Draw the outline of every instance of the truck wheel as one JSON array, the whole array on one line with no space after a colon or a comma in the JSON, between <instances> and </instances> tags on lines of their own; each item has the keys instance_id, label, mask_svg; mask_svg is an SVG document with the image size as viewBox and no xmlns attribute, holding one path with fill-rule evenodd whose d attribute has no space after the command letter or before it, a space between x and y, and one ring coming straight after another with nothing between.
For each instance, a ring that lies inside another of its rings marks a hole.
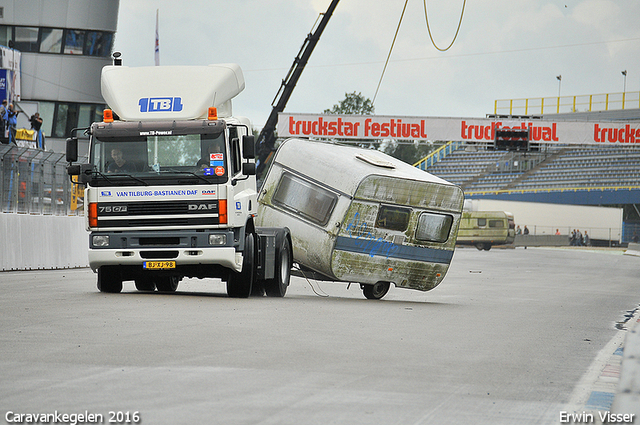
<instances>
[{"instance_id":1,"label":"truck wheel","mask_svg":"<svg viewBox=\"0 0 640 425\"><path fill-rule=\"evenodd\" d=\"M100 292L113 293L120 293L123 287L122 282L122 278L120 273L120 269L116 266L103 266L98 269L97 287Z\"/></svg>"},{"instance_id":2,"label":"truck wheel","mask_svg":"<svg viewBox=\"0 0 640 425\"><path fill-rule=\"evenodd\" d=\"M372 285L365 284L361 285L363 292L364 296L368 299L375 299L377 300L382 298L386 295L389 290L390 286L390 282L378 282Z\"/></svg>"},{"instance_id":3,"label":"truck wheel","mask_svg":"<svg viewBox=\"0 0 640 425\"><path fill-rule=\"evenodd\" d=\"M286 293L290 280L291 260L291 247L288 238L285 236L278 247L276 253L275 275L273 279L267 279L264 283L266 294L270 297L284 297Z\"/></svg>"},{"instance_id":4,"label":"truck wheel","mask_svg":"<svg viewBox=\"0 0 640 425\"><path fill-rule=\"evenodd\" d=\"M159 292L174 292L178 289L179 280L177 276L160 276L154 279L156 286Z\"/></svg>"},{"instance_id":5,"label":"truck wheel","mask_svg":"<svg viewBox=\"0 0 640 425\"><path fill-rule=\"evenodd\" d=\"M245 247L242 271L239 273L232 270L229 274L227 282L227 293L229 297L236 298L247 298L251 295L254 278L255 250L255 241L253 233L248 233L245 238Z\"/></svg>"},{"instance_id":6,"label":"truck wheel","mask_svg":"<svg viewBox=\"0 0 640 425\"><path fill-rule=\"evenodd\" d=\"M254 297L261 297L265 295L265 281L263 280L255 279L252 286L251 296Z\"/></svg>"},{"instance_id":7,"label":"truck wheel","mask_svg":"<svg viewBox=\"0 0 640 425\"><path fill-rule=\"evenodd\" d=\"M135 283L136 289L140 291L144 291L148 292L153 291L157 288L153 280L148 276L144 276L135 279Z\"/></svg>"}]
</instances>

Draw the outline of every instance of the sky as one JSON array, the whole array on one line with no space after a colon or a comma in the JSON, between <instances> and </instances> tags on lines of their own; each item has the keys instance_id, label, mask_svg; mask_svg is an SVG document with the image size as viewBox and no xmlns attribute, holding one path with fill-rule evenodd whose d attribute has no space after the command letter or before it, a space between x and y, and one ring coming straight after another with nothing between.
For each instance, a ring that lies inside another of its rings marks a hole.
<instances>
[{"instance_id":1,"label":"sky","mask_svg":"<svg viewBox=\"0 0 640 425\"><path fill-rule=\"evenodd\" d=\"M435 49L427 31L424 0L340 0L311 57L285 109L289 113L321 113L344 99L346 93L356 92L374 100L376 115L424 117L460 117L481 118L494 112L494 100L581 95L640 91L640 0L471 0L467 1L459 32L452 47L445 52ZM305 39L332 0L188 0L121 0L114 50L122 53L124 66L154 66L156 9L159 13L160 65L203 65L234 62L243 69L246 89L233 100L233 114L249 117L258 130L264 125L271 111L274 99ZM464 0L428 0L427 5L429 24L436 45L444 49L454 39ZM406 2L406 8L387 67L382 73ZM627 71L626 83L621 71Z\"/></svg>"}]
</instances>

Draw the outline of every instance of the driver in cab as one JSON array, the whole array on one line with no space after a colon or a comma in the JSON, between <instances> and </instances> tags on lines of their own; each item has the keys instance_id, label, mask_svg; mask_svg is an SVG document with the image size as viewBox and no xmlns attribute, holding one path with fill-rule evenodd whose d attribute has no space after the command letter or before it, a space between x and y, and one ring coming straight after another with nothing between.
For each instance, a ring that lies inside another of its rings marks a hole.
<instances>
[{"instance_id":1,"label":"driver in cab","mask_svg":"<svg viewBox=\"0 0 640 425\"><path fill-rule=\"evenodd\" d=\"M127 162L123 155L122 149L117 148L111 149L111 156L114 162L110 163L107 169L107 173L128 173L137 171L135 166L131 162Z\"/></svg>"}]
</instances>

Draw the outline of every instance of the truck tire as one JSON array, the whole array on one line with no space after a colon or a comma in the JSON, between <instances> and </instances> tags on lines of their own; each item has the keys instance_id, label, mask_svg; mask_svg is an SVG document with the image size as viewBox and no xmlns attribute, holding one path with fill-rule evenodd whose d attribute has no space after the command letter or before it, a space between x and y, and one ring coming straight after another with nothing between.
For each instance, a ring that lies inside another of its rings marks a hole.
<instances>
[{"instance_id":1,"label":"truck tire","mask_svg":"<svg viewBox=\"0 0 640 425\"><path fill-rule=\"evenodd\" d=\"M361 286L364 296L368 299L373 299L378 300L384 297L388 293L390 286L390 282L384 282L380 281L372 285L368 284L362 284Z\"/></svg>"},{"instance_id":2,"label":"truck tire","mask_svg":"<svg viewBox=\"0 0 640 425\"><path fill-rule=\"evenodd\" d=\"M248 233L245 238L245 245L242 271L240 272L230 271L227 281L227 293L229 297L236 298L248 298L251 294L255 273L254 269L255 265L255 257L256 253L255 238L252 233Z\"/></svg>"},{"instance_id":3,"label":"truck tire","mask_svg":"<svg viewBox=\"0 0 640 425\"><path fill-rule=\"evenodd\" d=\"M155 282L148 276L144 275L146 276L139 277L135 279L135 283L136 289L140 291L151 292L155 290L156 288Z\"/></svg>"},{"instance_id":4,"label":"truck tire","mask_svg":"<svg viewBox=\"0 0 640 425\"><path fill-rule=\"evenodd\" d=\"M289 240L286 236L283 235L280 242L277 246L276 255L275 274L274 278L265 280L264 282L264 286L267 296L272 297L284 297L286 293L290 280L291 260L291 248Z\"/></svg>"},{"instance_id":5,"label":"truck tire","mask_svg":"<svg viewBox=\"0 0 640 425\"><path fill-rule=\"evenodd\" d=\"M113 293L120 293L123 287L121 275L119 267L115 266L103 266L98 269L97 287L100 292Z\"/></svg>"},{"instance_id":6,"label":"truck tire","mask_svg":"<svg viewBox=\"0 0 640 425\"><path fill-rule=\"evenodd\" d=\"M264 286L265 281L263 280L255 279L252 286L251 296L254 297L261 297L265 295L265 284Z\"/></svg>"},{"instance_id":7,"label":"truck tire","mask_svg":"<svg viewBox=\"0 0 640 425\"><path fill-rule=\"evenodd\" d=\"M177 276L159 276L154 279L156 287L159 292L175 292L177 289L179 284L179 280Z\"/></svg>"}]
</instances>

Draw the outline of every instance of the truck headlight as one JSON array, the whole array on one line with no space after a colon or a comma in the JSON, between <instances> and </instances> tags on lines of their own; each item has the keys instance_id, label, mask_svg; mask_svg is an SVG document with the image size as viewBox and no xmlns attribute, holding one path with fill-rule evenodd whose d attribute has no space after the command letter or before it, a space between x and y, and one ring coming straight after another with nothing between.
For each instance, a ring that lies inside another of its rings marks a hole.
<instances>
[{"instance_id":1,"label":"truck headlight","mask_svg":"<svg viewBox=\"0 0 640 425\"><path fill-rule=\"evenodd\" d=\"M104 247L109 246L109 236L107 235L94 235L92 240L93 244L93 246L98 247Z\"/></svg>"},{"instance_id":2,"label":"truck headlight","mask_svg":"<svg viewBox=\"0 0 640 425\"><path fill-rule=\"evenodd\" d=\"M222 246L226 245L226 234L209 234L209 244L211 245Z\"/></svg>"}]
</instances>

